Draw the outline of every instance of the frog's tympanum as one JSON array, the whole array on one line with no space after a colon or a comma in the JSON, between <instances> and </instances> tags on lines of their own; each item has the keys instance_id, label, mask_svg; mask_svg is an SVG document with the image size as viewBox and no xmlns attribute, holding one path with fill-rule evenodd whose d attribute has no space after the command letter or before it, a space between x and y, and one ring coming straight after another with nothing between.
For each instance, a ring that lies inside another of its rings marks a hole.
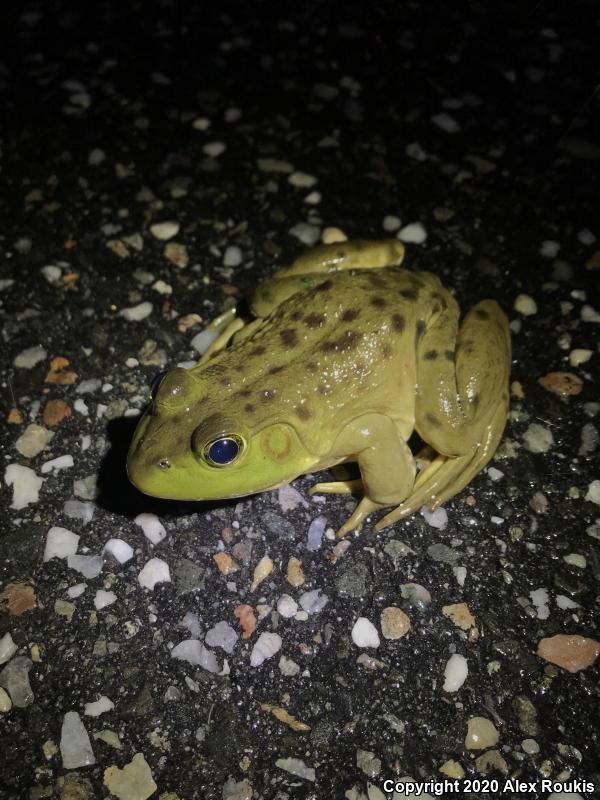
<instances>
[{"instance_id":1,"label":"frog's tympanum","mask_svg":"<svg viewBox=\"0 0 600 800\"><path fill-rule=\"evenodd\" d=\"M510 339L506 316L492 299L479 302L459 321L459 305L434 274L401 269L405 249L399 241L354 241L317 247L256 288L248 304L255 318L246 323L232 310L211 324L218 336L197 365L191 369L175 368L164 374L136 431L128 456L128 473L132 482L147 495L178 500L211 500L237 497L274 489L303 474L319 471L344 462L357 462L361 478L316 484L313 493L363 493L357 508L337 533L341 536L358 527L372 511L394 506L375 526L379 530L426 505L432 510L465 487L493 456L505 425L509 399ZM414 456L407 442L415 430L426 446Z\"/></svg>"}]
</instances>

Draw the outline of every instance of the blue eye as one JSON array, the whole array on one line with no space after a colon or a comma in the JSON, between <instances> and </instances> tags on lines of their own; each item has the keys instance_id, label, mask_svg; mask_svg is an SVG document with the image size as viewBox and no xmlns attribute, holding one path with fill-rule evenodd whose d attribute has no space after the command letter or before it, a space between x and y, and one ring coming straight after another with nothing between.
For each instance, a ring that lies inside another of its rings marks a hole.
<instances>
[{"instance_id":1,"label":"blue eye","mask_svg":"<svg viewBox=\"0 0 600 800\"><path fill-rule=\"evenodd\" d=\"M226 436L213 441L208 444L205 450L206 457L212 466L225 466L233 462L238 456L241 450L241 440L235 436Z\"/></svg>"},{"instance_id":2,"label":"blue eye","mask_svg":"<svg viewBox=\"0 0 600 800\"><path fill-rule=\"evenodd\" d=\"M150 390L150 395L151 399L154 399L161 383L167 372L166 370L158 373L153 379L151 383Z\"/></svg>"}]
</instances>

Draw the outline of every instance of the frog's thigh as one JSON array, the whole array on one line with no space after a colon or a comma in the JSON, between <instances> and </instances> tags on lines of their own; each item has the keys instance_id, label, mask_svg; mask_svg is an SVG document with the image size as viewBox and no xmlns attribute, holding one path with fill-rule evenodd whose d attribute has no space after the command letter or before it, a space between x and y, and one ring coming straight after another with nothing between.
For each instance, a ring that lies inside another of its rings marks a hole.
<instances>
[{"instance_id":1,"label":"frog's thigh","mask_svg":"<svg viewBox=\"0 0 600 800\"><path fill-rule=\"evenodd\" d=\"M439 453L448 456L460 456L473 452L482 438L486 426L495 415L498 406L508 407L508 380L510 365L510 344L507 319L495 301L487 300L477 304L467 315L456 334L458 309L454 303L450 305L423 334L418 351L418 379L419 391L416 402L416 428L420 436Z\"/></svg>"}]
</instances>

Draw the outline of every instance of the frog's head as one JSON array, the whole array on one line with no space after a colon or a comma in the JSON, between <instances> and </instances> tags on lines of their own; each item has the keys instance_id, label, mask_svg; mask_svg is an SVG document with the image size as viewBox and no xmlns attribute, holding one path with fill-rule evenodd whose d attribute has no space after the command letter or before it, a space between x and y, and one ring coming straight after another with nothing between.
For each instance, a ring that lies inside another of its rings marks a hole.
<instances>
[{"instance_id":1,"label":"frog's head","mask_svg":"<svg viewBox=\"0 0 600 800\"><path fill-rule=\"evenodd\" d=\"M269 421L253 429L246 424L241 414L236 413L235 404L221 411L207 396L202 380L187 369L176 368L167 372L154 390L151 404L138 424L128 453L127 470L129 478L138 489L151 496L176 500L212 500L241 496L275 488L310 470L317 460L304 446L293 426L285 422Z\"/></svg>"}]
</instances>

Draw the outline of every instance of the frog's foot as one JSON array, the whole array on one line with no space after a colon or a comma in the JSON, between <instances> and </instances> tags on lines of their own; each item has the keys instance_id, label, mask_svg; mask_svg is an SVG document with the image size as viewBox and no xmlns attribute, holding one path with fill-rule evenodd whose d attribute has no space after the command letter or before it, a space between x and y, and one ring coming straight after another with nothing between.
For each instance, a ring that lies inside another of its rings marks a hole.
<instances>
[{"instance_id":1,"label":"frog's foot","mask_svg":"<svg viewBox=\"0 0 600 800\"><path fill-rule=\"evenodd\" d=\"M213 354L223 350L237 332L244 328L244 323L242 319L236 316L234 310L234 314L228 316L228 312L217 318L208 326L207 330L220 331L218 336L209 346L202 356L198 363L202 364L209 360ZM218 321L219 325L215 325Z\"/></svg>"},{"instance_id":2,"label":"frog's foot","mask_svg":"<svg viewBox=\"0 0 600 800\"><path fill-rule=\"evenodd\" d=\"M486 427L481 441L474 451L463 456L455 457L446 457L440 454L422 470L417 477L413 490L404 502L377 522L375 527L378 531L415 512L424 504L432 511L439 507L444 501L452 497L460 491L479 473L492 457L500 441L505 413L504 408L501 406Z\"/></svg>"},{"instance_id":3,"label":"frog's foot","mask_svg":"<svg viewBox=\"0 0 600 800\"><path fill-rule=\"evenodd\" d=\"M324 482L316 484L308 490L310 495L320 493L343 494L353 494L363 490L363 484L362 479L358 478L357 479L345 480L330 482Z\"/></svg>"},{"instance_id":4,"label":"frog's foot","mask_svg":"<svg viewBox=\"0 0 600 800\"><path fill-rule=\"evenodd\" d=\"M342 538L348 533L356 529L360 528L365 519L374 511L384 507L383 505L375 502L367 497L363 497L350 517L339 529L336 534L337 538Z\"/></svg>"}]
</instances>

